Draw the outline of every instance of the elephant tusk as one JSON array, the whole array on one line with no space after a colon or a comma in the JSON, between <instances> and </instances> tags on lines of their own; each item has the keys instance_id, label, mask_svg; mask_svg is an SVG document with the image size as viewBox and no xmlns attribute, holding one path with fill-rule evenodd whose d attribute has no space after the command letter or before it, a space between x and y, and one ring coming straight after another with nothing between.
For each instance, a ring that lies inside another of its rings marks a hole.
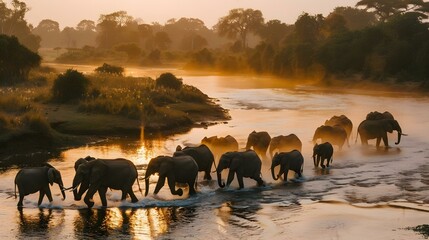
<instances>
[{"instance_id":1,"label":"elephant tusk","mask_svg":"<svg viewBox=\"0 0 429 240\"><path fill-rule=\"evenodd\" d=\"M408 136L408 134L405 134L401 133L402 136Z\"/></svg>"},{"instance_id":2,"label":"elephant tusk","mask_svg":"<svg viewBox=\"0 0 429 240\"><path fill-rule=\"evenodd\" d=\"M66 190L69 190L71 191L70 192L75 190L79 187L77 186L75 187L71 187ZM71 189L72 190L70 190L70 189Z\"/></svg>"}]
</instances>

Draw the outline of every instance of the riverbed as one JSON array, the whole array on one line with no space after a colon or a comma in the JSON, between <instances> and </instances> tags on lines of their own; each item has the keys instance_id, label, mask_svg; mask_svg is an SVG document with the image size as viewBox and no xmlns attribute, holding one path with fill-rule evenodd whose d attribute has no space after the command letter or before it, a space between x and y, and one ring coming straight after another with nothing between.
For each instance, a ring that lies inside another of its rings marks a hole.
<instances>
[{"instance_id":1,"label":"riverbed","mask_svg":"<svg viewBox=\"0 0 429 240\"><path fill-rule=\"evenodd\" d=\"M120 201L121 195L119 191L107 191L108 207L103 209L97 194L94 198L96 206L89 211L83 201L74 201L72 193L67 192L67 199L62 202L58 186L51 186L55 200L50 204L45 197L41 209L37 207L37 193L25 197L23 210L17 211L13 180L19 168L14 168L0 174L0 196L4 208L0 213L3 229L0 233L0 238L51 238L76 239L102 237L117 239L139 238L196 239L373 239L426 239L412 228L429 223L429 138L426 131L429 126L429 98L415 95L383 92L373 89L369 92L348 90L338 91L300 85L290 86L277 79L261 76L198 74L170 69L187 84L194 85L209 96L216 99L225 108L230 110L232 120L205 128L195 128L187 133L160 138L156 136L141 134L140 139L130 138L111 138L106 141L64 151L49 163L61 171L65 186L71 186L74 173L73 164L80 157L114 158L121 157L132 160L138 167L140 185L144 189L143 177L147 163L152 157L172 154L177 145L198 145L203 137L232 135L238 140L240 148L244 148L248 134L253 131L266 131L273 137L279 135L296 134L303 142L304 169L302 178L295 179L292 173L288 182L274 181L269 171L270 160L263 160L262 177L267 186L257 187L255 181L248 179L244 181L245 188L239 191L236 178L228 189L219 189L216 181L203 181L203 173L199 173L197 195L189 198L186 193L183 197L172 196L166 184L157 195L153 194L157 178L151 177L150 194L146 197L141 196L135 183L134 188L139 202ZM328 169L314 168L312 158L312 139L315 129L332 116L342 114L348 116L354 125L350 146L335 150L332 166ZM395 145L396 133L389 135L390 148L376 150L374 139L366 149L362 147L359 140L355 142L357 127L367 113L375 110L392 112L406 134L399 145ZM126 70L129 75L156 77L160 69L153 70L132 68ZM226 179L227 171L223 171L223 178Z\"/></svg>"}]
</instances>

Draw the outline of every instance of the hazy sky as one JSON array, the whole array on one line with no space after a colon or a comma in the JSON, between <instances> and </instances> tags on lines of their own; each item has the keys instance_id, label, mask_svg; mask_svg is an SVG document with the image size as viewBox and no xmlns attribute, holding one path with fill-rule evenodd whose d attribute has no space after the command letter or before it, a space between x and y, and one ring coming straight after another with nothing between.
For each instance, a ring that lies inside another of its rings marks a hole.
<instances>
[{"instance_id":1,"label":"hazy sky","mask_svg":"<svg viewBox=\"0 0 429 240\"><path fill-rule=\"evenodd\" d=\"M35 26L43 19L50 19L59 22L61 29L67 26L75 27L80 20L87 19L92 20L96 22L101 14L106 14L121 10L127 11L127 13L135 18L141 18L145 23L158 22L163 25L169 19L174 18L187 17L198 18L204 21L207 27L211 27L217 22L220 17L227 15L229 10L235 8L251 8L261 10L266 21L273 19L278 19L286 23L294 23L298 16L304 12L312 14L321 13L326 16L330 12L337 6L354 6L358 0L23 0L30 9L26 16L27 21Z\"/></svg>"}]
</instances>

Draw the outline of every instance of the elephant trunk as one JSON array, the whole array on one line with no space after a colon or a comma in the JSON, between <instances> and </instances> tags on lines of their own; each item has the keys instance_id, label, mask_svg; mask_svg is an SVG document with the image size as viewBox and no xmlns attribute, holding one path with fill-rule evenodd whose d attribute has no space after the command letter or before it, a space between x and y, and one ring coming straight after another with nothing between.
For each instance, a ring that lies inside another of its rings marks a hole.
<instances>
[{"instance_id":1,"label":"elephant trunk","mask_svg":"<svg viewBox=\"0 0 429 240\"><path fill-rule=\"evenodd\" d=\"M81 200L81 196L82 195L78 194L78 190L77 189L81 182L76 175L73 180L73 186L72 184L73 193L75 201L77 201Z\"/></svg>"},{"instance_id":2,"label":"elephant trunk","mask_svg":"<svg viewBox=\"0 0 429 240\"><path fill-rule=\"evenodd\" d=\"M318 164L316 164L316 159L315 155L312 156L314 165L316 168Z\"/></svg>"},{"instance_id":3,"label":"elephant trunk","mask_svg":"<svg viewBox=\"0 0 429 240\"><path fill-rule=\"evenodd\" d=\"M147 196L149 191L149 179L152 174L152 170L148 167L145 174L145 196Z\"/></svg>"},{"instance_id":4,"label":"elephant trunk","mask_svg":"<svg viewBox=\"0 0 429 240\"><path fill-rule=\"evenodd\" d=\"M59 187L60 188L63 199L64 201L66 199L65 190L66 190L63 185L63 182L61 181L60 180Z\"/></svg>"},{"instance_id":5,"label":"elephant trunk","mask_svg":"<svg viewBox=\"0 0 429 240\"><path fill-rule=\"evenodd\" d=\"M401 135L403 135L402 132L401 128L399 128L397 132L398 132L398 141L394 143L396 144L394 145L398 145L399 144L401 139Z\"/></svg>"},{"instance_id":6,"label":"elephant trunk","mask_svg":"<svg viewBox=\"0 0 429 240\"><path fill-rule=\"evenodd\" d=\"M276 177L274 173L274 167L276 166L272 165L271 167L271 171L272 177L274 180L278 180L279 177L278 176Z\"/></svg>"},{"instance_id":7,"label":"elephant trunk","mask_svg":"<svg viewBox=\"0 0 429 240\"><path fill-rule=\"evenodd\" d=\"M217 174L218 184L220 188L224 188L225 187L225 183L223 181L222 183L221 176L221 171L219 170L218 169Z\"/></svg>"}]
</instances>

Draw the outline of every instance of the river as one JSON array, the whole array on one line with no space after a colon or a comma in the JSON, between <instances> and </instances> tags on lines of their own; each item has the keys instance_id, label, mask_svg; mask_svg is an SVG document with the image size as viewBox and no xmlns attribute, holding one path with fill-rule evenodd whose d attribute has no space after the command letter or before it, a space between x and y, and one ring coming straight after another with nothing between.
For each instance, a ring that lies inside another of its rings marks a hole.
<instances>
[{"instance_id":1,"label":"river","mask_svg":"<svg viewBox=\"0 0 429 240\"><path fill-rule=\"evenodd\" d=\"M266 187L257 187L255 181L245 178L243 190L237 190L238 184L236 178L228 189L219 189L216 181L203 182L201 172L196 196L172 197L166 184L157 196L153 194L157 177L151 177L150 194L146 197L141 196L135 183L134 190L140 202L133 204L128 201L120 202L120 191L108 191L108 208L102 209L98 194L94 197L95 207L89 211L83 201L75 202L71 193L67 192L67 199L62 202L58 186L52 186L54 200L50 205L45 197L41 209L37 207L37 193L25 197L23 210L17 211L13 182L18 169L11 169L0 174L0 196L3 204L0 219L3 227L0 237L6 239L18 238L73 239L99 238L126 239L132 238L205 239L424 239L426 235L421 235L410 228L429 223L429 139L427 135L429 124L428 97L372 91L369 95L350 91L341 92L303 86L291 87L269 77L260 77L194 74L175 70L176 75L183 78L184 82L195 86L211 97L216 98L224 108L230 109L231 121L204 128L196 128L186 133L160 139L142 134L141 139L110 139L104 142L67 150L61 153L60 157L49 161L61 172L65 186L71 186L74 173L73 164L77 159L88 155L100 158L110 158L123 157L132 160L138 167L140 183L144 189L144 167L153 156L172 153L177 145L198 144L203 137L232 135L238 140L240 147L244 147L249 133L253 131L268 131L271 136L295 133L303 143L304 168L303 177L286 183L272 180L269 169L269 159L263 162L262 175ZM348 116L354 125L350 147L344 147L341 151L335 150L332 166L328 169L314 168L312 160L312 137L315 129L332 116L342 114ZM376 150L374 139L368 148L362 148L359 142L355 143L356 127L365 117L367 113L375 110L392 112L406 134L399 145L394 145L396 134L389 135L390 149ZM128 69L128 74L156 77L156 70ZM228 176L225 170L222 177Z\"/></svg>"}]
</instances>

